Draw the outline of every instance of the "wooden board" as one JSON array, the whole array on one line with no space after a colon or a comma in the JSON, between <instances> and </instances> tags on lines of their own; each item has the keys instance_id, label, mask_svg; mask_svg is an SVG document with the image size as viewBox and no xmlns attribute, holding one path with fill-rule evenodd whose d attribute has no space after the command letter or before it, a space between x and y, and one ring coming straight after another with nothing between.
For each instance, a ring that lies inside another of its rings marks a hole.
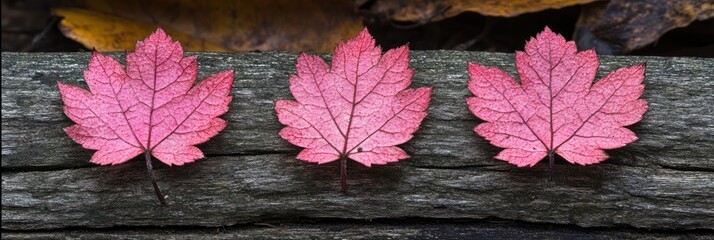
<instances>
[{"instance_id":1,"label":"wooden board","mask_svg":"<svg viewBox=\"0 0 714 240\"><path fill-rule=\"evenodd\" d=\"M367 240L376 239L610 239L614 240L633 239L712 239L714 232L705 230L679 230L673 231L632 229L628 228L584 228L553 224L538 224L497 220L470 220L458 219L454 220L414 219L389 219L368 221L356 220L322 219L318 222L312 221L293 223L261 223L221 227L133 227L102 229L71 229L28 231L3 231L3 239L16 240L40 239L44 240L77 239L109 240L120 239L172 239L179 240L210 239L361 239Z\"/></svg>"},{"instance_id":2,"label":"wooden board","mask_svg":"<svg viewBox=\"0 0 714 240\"><path fill-rule=\"evenodd\" d=\"M402 147L413 157L402 162L368 169L352 161L348 166L348 194L340 193L338 164L312 165L293 158L299 150L276 135L281 127L274 114L273 101L290 98L287 82L288 76L294 73L295 53L256 53L234 54L190 53L199 56L199 75L204 76L228 69L235 69L234 100L225 116L229 126L214 139L200 146L209 157L183 167L168 167L155 163L159 184L169 197L167 206L159 206L146 174L143 159L116 166L96 166L88 162L92 152L71 141L61 129L72 124L63 114L56 86L57 81L84 86L82 72L87 66L90 53L2 54L2 230L36 230L41 229L182 226L210 227L261 222L266 219L354 219L358 220L414 218L437 219L474 219L493 218L539 223L576 225L586 227L631 227L653 229L714 229L714 111L714 63L711 59L646 57L602 57L598 78L620 67L647 62L645 99L650 102L650 108L642 122L631 127L641 140L620 149L609 151L611 158L601 164L585 167L571 165L559 158L551 170L546 161L531 168L519 168L492 158L499 151L471 131L479 121L469 113L465 103L468 61L500 67L516 77L512 54L446 51L412 52L411 65L415 70L413 87L435 86L428 117L414 138Z\"/></svg>"}]
</instances>

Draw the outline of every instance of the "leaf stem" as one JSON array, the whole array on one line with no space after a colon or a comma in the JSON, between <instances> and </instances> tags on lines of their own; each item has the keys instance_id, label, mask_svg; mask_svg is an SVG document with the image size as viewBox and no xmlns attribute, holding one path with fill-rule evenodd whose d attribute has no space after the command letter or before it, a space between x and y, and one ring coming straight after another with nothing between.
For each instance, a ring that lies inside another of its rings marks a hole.
<instances>
[{"instance_id":1,"label":"leaf stem","mask_svg":"<svg viewBox=\"0 0 714 240\"><path fill-rule=\"evenodd\" d=\"M346 184L347 176L347 172L346 168L347 158L344 156L343 155L340 159L340 166L341 172L340 170L341 176L341 190L344 194L346 192L347 188L347 182Z\"/></svg>"},{"instance_id":2,"label":"leaf stem","mask_svg":"<svg viewBox=\"0 0 714 240\"><path fill-rule=\"evenodd\" d=\"M152 162L151 151L146 151L145 154L146 162L148 173L149 176L151 180L157 197L161 204L165 205L166 204L164 195L161 192L155 177L153 170Z\"/></svg>"},{"instance_id":3,"label":"leaf stem","mask_svg":"<svg viewBox=\"0 0 714 240\"><path fill-rule=\"evenodd\" d=\"M554 164L554 156L553 151L548 151L549 159L549 169L553 169L552 168Z\"/></svg>"}]
</instances>

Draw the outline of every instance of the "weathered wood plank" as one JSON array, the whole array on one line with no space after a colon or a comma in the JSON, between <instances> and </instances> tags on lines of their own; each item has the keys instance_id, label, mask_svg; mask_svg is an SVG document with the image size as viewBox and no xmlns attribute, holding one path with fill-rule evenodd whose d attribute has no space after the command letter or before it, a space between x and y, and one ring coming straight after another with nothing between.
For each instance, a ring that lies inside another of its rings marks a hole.
<instances>
[{"instance_id":1,"label":"weathered wood plank","mask_svg":"<svg viewBox=\"0 0 714 240\"><path fill-rule=\"evenodd\" d=\"M632 128L641 140L615 152L609 163L642 166L651 165L678 168L692 168L714 170L712 157L714 121L709 120L714 112L714 96L714 63L711 59L644 57L604 57L598 78L620 67L647 62L645 98L652 103L643 121ZM89 53L69 53L32 55L4 53L2 59L2 168L42 167L55 168L89 166L88 157L92 154L72 142L61 129L71 124L61 111L56 82L84 85L82 73L88 62ZM406 161L411 164L444 166L483 165L499 164L491 158L496 150L472 132L477 120L469 113L463 98L470 95L465 87L467 80L466 61L475 61L486 65L499 66L516 77L512 54L433 51L413 53L411 66L415 69L414 86L435 86L432 103L424 126L407 146L408 152L414 155L426 155L435 156L422 162ZM236 69L234 100L226 117L228 128L216 138L202 147L208 155L295 151L296 149L277 136L280 126L273 111L273 102L278 99L291 98L287 83L288 75L293 73L296 54L288 53L238 54L205 54L200 54L200 74L207 75L226 69Z\"/></svg>"},{"instance_id":2,"label":"weathered wood plank","mask_svg":"<svg viewBox=\"0 0 714 240\"><path fill-rule=\"evenodd\" d=\"M108 167L97 167L87 163L91 152L72 142L60 129L71 124L62 113L56 89L56 81L79 85L90 54L2 54L2 229L48 229L68 227L153 226L167 225L188 226L218 226L253 222L270 218L338 218L361 219L411 217L442 218L481 218L492 217L538 222L572 224L583 226L626 226L669 229L714 229L714 124L711 120L714 98L714 61L709 59L642 57L604 57L599 77L620 67L648 62L645 98L652 103L644 120L632 127L641 140L622 149L609 152L613 157L600 165L582 167L561 163L549 171L546 165L520 169L491 158L499 151L472 133L477 121L467 110L463 98L468 95L466 61L501 67L515 75L511 54L430 51L413 53L414 86L432 85L436 87L427 119L411 141L403 146L413 158L394 164L367 169L357 164L349 164L349 194L339 193L337 165L315 166L293 159L298 150L278 137L279 125L273 111L273 100L290 97L286 77L294 71L295 53L200 54L200 74L205 75L232 68L236 69L235 99L227 116L229 126L215 138L202 146L210 158L179 168L160 167L157 172L162 186L170 196L168 206L159 206L154 198L141 161Z\"/></svg>"},{"instance_id":3,"label":"weathered wood plank","mask_svg":"<svg viewBox=\"0 0 714 240\"><path fill-rule=\"evenodd\" d=\"M550 172L545 164L526 170L503 165L465 168L431 168L396 164L368 169L357 164L350 164L349 192L345 195L339 191L339 175L336 162L314 167L295 160L292 154L262 154L253 156L229 156L213 157L203 163L171 168L163 167L157 171L162 188L169 196L167 206L158 205L140 160L117 166L29 172L4 172L2 178L2 227L6 229L38 229L80 226L90 227L178 225L185 226L216 226L253 222L266 219L304 217L311 218L348 218L361 219L415 217L436 218L484 218L488 217L587 226L629 226L651 228L714 228L714 173L622 166L603 164L585 168L569 165L556 165ZM419 161L426 157L414 156Z\"/></svg>"},{"instance_id":4,"label":"weathered wood plank","mask_svg":"<svg viewBox=\"0 0 714 240\"><path fill-rule=\"evenodd\" d=\"M94 239L98 240L131 239L242 239L614 239L712 239L714 232L705 230L695 231L654 231L617 228L597 229L547 224L531 224L505 221L493 222L455 221L441 220L437 221L425 220L395 219L397 220L357 221L334 221L330 223L280 223L208 228L188 228L166 227L162 228L57 230L24 232L8 231L3 232L3 239L18 240L41 239L45 240L60 239Z\"/></svg>"}]
</instances>

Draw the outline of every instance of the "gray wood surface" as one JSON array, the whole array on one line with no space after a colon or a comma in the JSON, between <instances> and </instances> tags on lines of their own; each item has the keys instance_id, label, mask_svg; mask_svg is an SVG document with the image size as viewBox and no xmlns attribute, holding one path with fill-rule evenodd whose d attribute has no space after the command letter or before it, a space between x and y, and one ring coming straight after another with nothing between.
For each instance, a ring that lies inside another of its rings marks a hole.
<instances>
[{"instance_id":1,"label":"gray wood surface","mask_svg":"<svg viewBox=\"0 0 714 240\"><path fill-rule=\"evenodd\" d=\"M338 164L313 165L295 159L298 149L276 135L281 127L274 114L273 101L290 97L286 79L293 73L296 53L258 53L234 54L192 53L200 56L199 76L204 76L228 69L236 69L232 107L224 117L229 125L222 133L200 147L209 157L184 167L167 167L156 163L158 181L168 198L167 207L158 204L145 171L143 159L116 166L95 166L88 162L92 152L71 141L61 129L72 124L63 114L56 86L56 81L85 86L81 74L88 64L89 53L2 54L2 230L21 230L76 228L184 226L210 227L259 222L266 219L397 219L408 217L435 219L471 219L494 218L540 223L571 224L587 227L630 227L654 229L714 229L714 123L711 119L714 112L714 60L697 58L629 57L602 57L598 78L620 67L647 62L645 98L650 102L650 109L641 122L630 127L641 140L620 149L609 151L611 158L601 164L585 167L571 165L560 159L550 170L546 160L532 168L519 168L492 158L499 151L471 131L479 121L469 113L465 103L468 61L499 67L516 76L512 54L445 51L412 52L411 65L415 70L413 87L434 86L433 100L421 129L402 147L413 157L401 162L368 169L352 161L348 166L348 193L340 193Z\"/></svg>"},{"instance_id":2,"label":"gray wood surface","mask_svg":"<svg viewBox=\"0 0 714 240\"><path fill-rule=\"evenodd\" d=\"M82 229L42 230L30 232L20 231L4 231L3 239L16 240L40 239L44 240L77 239L108 240L125 239L168 239L181 240L210 239L300 239L413 239L417 240L430 239L559 239L567 240L578 239L610 239L614 240L633 239L695 239L710 240L714 235L714 231L705 230L673 231L649 230L622 228L586 228L549 224L533 224L521 222L478 220L474 221L461 219L455 220L409 219L364 221L331 219L330 223L320 222L290 223L263 223L249 224L226 227L193 228L177 227L154 227L111 229Z\"/></svg>"}]
</instances>

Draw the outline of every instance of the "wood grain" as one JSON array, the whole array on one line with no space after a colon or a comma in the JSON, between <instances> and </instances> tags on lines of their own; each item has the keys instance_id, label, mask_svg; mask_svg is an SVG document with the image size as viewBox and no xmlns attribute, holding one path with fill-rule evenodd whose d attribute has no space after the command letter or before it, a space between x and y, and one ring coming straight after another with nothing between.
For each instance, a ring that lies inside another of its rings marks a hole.
<instances>
[{"instance_id":1,"label":"wood grain","mask_svg":"<svg viewBox=\"0 0 714 240\"><path fill-rule=\"evenodd\" d=\"M412 52L411 65L415 70L413 87L434 86L433 100L421 129L402 147L413 157L402 162L368 169L354 162L348 165L350 191L343 195L339 190L338 164L315 165L295 160L298 149L277 136L281 127L274 114L273 101L291 98L286 81L293 72L296 54L279 52L235 54L189 53L200 57L199 76L205 76L227 69L236 69L232 108L224 117L229 125L222 133L201 147L208 158L183 167L158 166L157 173L161 187L169 197L167 206L158 205L141 160L122 165L101 167L88 163L91 152L72 142L61 129L72 124L62 112L55 82L86 86L82 78L90 53L2 54L2 230L28 230L84 227L221 226L256 222L267 219L395 219L409 217L436 219L469 219L498 218L540 223L572 224L588 227L631 227L655 229L714 229L714 121L710 120L714 112L714 63L711 59L646 57L602 57L598 79L619 67L647 63L645 98L651 103L643 121L631 127L640 140L621 149L609 151L611 158L601 164L585 167L571 165L559 158L551 170L545 161L532 168L519 168L492 158L499 151L471 131L479 121L469 113L465 103L468 61L499 67L516 76L512 54L446 51Z\"/></svg>"}]
</instances>

